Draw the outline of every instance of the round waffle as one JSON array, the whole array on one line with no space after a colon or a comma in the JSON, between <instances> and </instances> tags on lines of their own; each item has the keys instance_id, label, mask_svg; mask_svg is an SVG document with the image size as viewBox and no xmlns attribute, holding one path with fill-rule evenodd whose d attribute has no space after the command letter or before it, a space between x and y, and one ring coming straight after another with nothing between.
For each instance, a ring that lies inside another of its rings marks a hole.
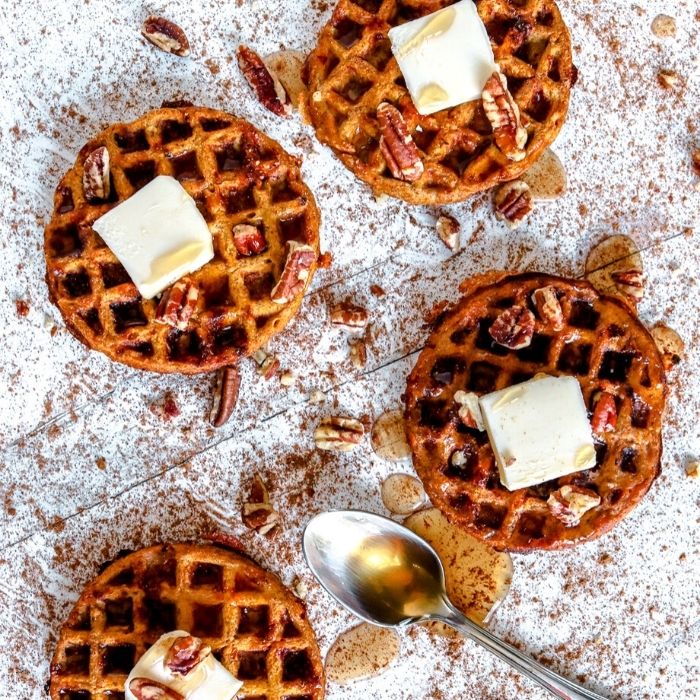
<instances>
[{"instance_id":1,"label":"round waffle","mask_svg":"<svg viewBox=\"0 0 700 700\"><path fill-rule=\"evenodd\" d=\"M218 660L244 684L237 697L250 698L321 700L324 696L324 677L321 656L314 634L307 620L304 605L283 586L278 579L245 557L219 546L175 544L150 547L127 555L111 563L86 587L62 628L51 666L50 695L51 700L82 699L103 700L123 696L126 679L138 659L164 633L180 629L203 639Z\"/></svg>"},{"instance_id":2,"label":"round waffle","mask_svg":"<svg viewBox=\"0 0 700 700\"><path fill-rule=\"evenodd\" d=\"M598 294L587 282L537 274L506 275L494 273L461 286L467 296L440 318L408 379L406 398L406 427L416 469L431 499L453 523L498 548L510 550L555 549L598 537L622 519L643 497L660 471L662 414L665 400L665 376L661 358L651 335L622 302ZM454 397L459 389L481 395L528 380L538 373L575 376L580 383L586 404L591 412L601 391L613 395L617 409L617 426L596 439L597 465L593 468L536 486L511 492L501 485L495 458L486 433L463 426ZM535 331L529 346L512 351L495 341L488 332L497 316L514 305L524 306L535 314ZM550 494L566 484L587 488L600 496L601 504L584 514L578 525L568 527L550 512L547 502ZM553 286L564 314L559 331L543 320L531 301L534 290ZM460 459L451 459L460 450Z\"/></svg>"},{"instance_id":3,"label":"round waffle","mask_svg":"<svg viewBox=\"0 0 700 700\"><path fill-rule=\"evenodd\" d=\"M320 140L332 148L342 162L377 193L385 193L415 204L438 204L460 201L474 193L490 188L500 182L515 179L531 166L556 137L567 114L570 90L575 79L569 33L553 0L475 0L492 42L495 58L505 76L528 132L525 159L511 162L493 143L492 130L479 99L429 116L418 115L391 50L388 32L393 26L418 18L451 4L453 0L340 0L306 63L307 103L305 108ZM383 101L398 106L423 160L424 173L416 182L406 182L393 178L381 153L377 109Z\"/></svg>"},{"instance_id":4,"label":"round waffle","mask_svg":"<svg viewBox=\"0 0 700 700\"><path fill-rule=\"evenodd\" d=\"M313 195L301 179L298 161L284 151L280 145L242 119L212 109L184 106L154 110L132 123L112 125L87 144L56 190L53 217L45 232L46 277L51 300L58 306L69 330L86 345L132 367L161 372L199 373L230 365L255 351L286 326L301 304L303 290L283 306L270 300L272 289L281 276L290 240L310 245L318 257L320 216ZM159 299L144 300L118 260L91 227L95 220L160 174L176 177L196 202L213 235L215 258L187 278L198 288L197 308L184 329L155 322ZM99 147L106 147L110 156L111 194L106 201L87 200L82 183L85 160ZM237 252L232 231L237 224L252 224L262 232L266 242L263 251L246 257ZM305 285L309 284L316 267L314 262Z\"/></svg>"}]
</instances>

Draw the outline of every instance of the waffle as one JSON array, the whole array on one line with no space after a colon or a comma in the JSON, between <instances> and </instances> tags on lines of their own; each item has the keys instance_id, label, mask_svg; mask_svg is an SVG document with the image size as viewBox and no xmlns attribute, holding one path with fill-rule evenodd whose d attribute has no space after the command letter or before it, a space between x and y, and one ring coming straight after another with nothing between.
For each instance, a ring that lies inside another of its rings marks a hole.
<instances>
[{"instance_id":1,"label":"waffle","mask_svg":"<svg viewBox=\"0 0 700 700\"><path fill-rule=\"evenodd\" d=\"M303 292L284 306L271 302L270 293L284 265L288 240L308 243L319 253L319 213L312 194L301 179L298 162L273 141L242 119L211 109L187 106L154 109L133 123L111 125L82 149L75 164L56 189L53 217L45 232L46 277L51 300L58 306L69 330L82 342L115 360L137 368L161 372L199 373L230 365L264 345L272 335L282 330L298 310ZM95 220L160 174L175 176L194 199L213 233L215 257L189 277L200 291L196 311L184 330L155 322L159 299L144 300L114 255L91 227ZM110 156L112 193L107 201L87 201L83 187L83 164L91 152L104 145ZM246 258L237 253L231 229L242 222L261 226L266 240L266 250ZM315 262L307 282L313 277Z\"/></svg>"},{"instance_id":2,"label":"waffle","mask_svg":"<svg viewBox=\"0 0 700 700\"><path fill-rule=\"evenodd\" d=\"M455 524L497 548L509 550L555 549L596 538L621 520L643 497L660 471L662 415L666 393L665 376L661 358L650 334L621 301L598 294L588 283L539 274L493 275L462 286L467 296L439 319L408 380L406 399L406 427L416 469L433 503ZM537 373L576 376L590 412L601 390L614 395L618 416L615 428L596 439L596 465L591 469L511 493L501 485L497 465L486 433L465 427L458 417L454 394L461 389L481 395L530 379ZM530 346L512 351L496 343L488 332L495 318L516 303L524 305L535 313L535 331ZM602 504L585 514L578 525L569 528L552 515L546 503L550 494L568 483L597 492ZM563 328L555 331L541 320L530 300L535 288L555 286L563 312ZM460 460L451 459L460 450Z\"/></svg>"},{"instance_id":3,"label":"waffle","mask_svg":"<svg viewBox=\"0 0 700 700\"><path fill-rule=\"evenodd\" d=\"M575 79L569 33L553 0L475 0L492 42L495 58L508 80L508 85L518 105L529 136L524 160L511 162L492 142L492 130L479 99L429 116L418 115L391 50L388 32L392 27L452 4L451 0L340 0L328 24L322 29L317 46L308 59L305 70L308 95L305 110L321 142L329 145L348 168L370 185L376 194L388 194L416 204L439 204L461 201L470 195L490 188L500 182L515 179L528 169L557 136L567 113L570 90ZM416 182L405 182L392 178L380 150L377 108L384 100L399 107L426 166L423 175Z\"/></svg>"},{"instance_id":4,"label":"waffle","mask_svg":"<svg viewBox=\"0 0 700 700\"><path fill-rule=\"evenodd\" d=\"M155 546L129 554L111 563L86 587L63 627L51 665L50 696L51 700L114 700L122 697L127 676L142 654L165 632L181 629L201 638L210 646L216 658L244 684L236 698L262 700L321 700L324 696L324 677L320 652L313 632L306 618L304 605L274 577L245 557L219 546L178 544Z\"/></svg>"}]
</instances>

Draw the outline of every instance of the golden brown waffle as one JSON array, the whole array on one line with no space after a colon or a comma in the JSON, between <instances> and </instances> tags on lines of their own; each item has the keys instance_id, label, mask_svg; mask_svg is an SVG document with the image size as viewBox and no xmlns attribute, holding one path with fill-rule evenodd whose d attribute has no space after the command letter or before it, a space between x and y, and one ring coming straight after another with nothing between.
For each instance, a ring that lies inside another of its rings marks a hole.
<instances>
[{"instance_id":1,"label":"golden brown waffle","mask_svg":"<svg viewBox=\"0 0 700 700\"><path fill-rule=\"evenodd\" d=\"M643 497L660 471L662 414L665 400L665 376L660 355L650 334L626 306L616 299L601 296L586 282L538 274L505 275L495 274L462 285L467 296L439 320L408 380L406 399L406 426L416 469L432 501L452 522L498 548L510 550L555 549L598 537L622 519ZM500 482L498 470L486 433L465 427L458 417L454 394L460 389L482 395L530 379L537 373L576 376L590 412L601 391L613 394L618 414L616 427L596 440L597 459L595 468L510 493ZM530 346L512 351L495 342L488 331L496 317L515 304L523 305L535 313L535 330ZM546 502L550 494L568 483L597 492L602 504L586 513L577 526L567 527L551 513ZM563 327L559 331L543 321L530 300L535 289L554 286L563 312ZM451 459L460 450L460 460Z\"/></svg>"},{"instance_id":2,"label":"golden brown waffle","mask_svg":"<svg viewBox=\"0 0 700 700\"><path fill-rule=\"evenodd\" d=\"M116 360L137 368L162 372L198 373L230 365L264 345L272 335L281 331L300 307L303 291L284 306L272 302L269 296L283 269L288 241L308 243L319 254L319 214L313 195L302 181L298 161L285 152L280 145L243 120L212 109L188 106L153 110L133 123L111 125L82 149L73 168L64 177L56 191L53 217L45 232L46 277L51 300L58 306L70 331L84 343ZM154 322L159 299L144 300L112 252L91 227L95 220L159 175L174 175L196 201L213 234L215 257L189 277L199 289L197 308L185 331ZM83 186L83 165L89 154L102 145L109 150L112 192L107 201L87 201ZM265 251L248 257L239 256L233 241L232 227L242 223L257 225L265 235ZM306 283L313 277L315 262Z\"/></svg>"},{"instance_id":3,"label":"golden brown waffle","mask_svg":"<svg viewBox=\"0 0 700 700\"><path fill-rule=\"evenodd\" d=\"M62 629L51 665L50 696L52 700L112 700L122 698L127 677L141 655L164 633L180 629L200 638L211 647L216 658L244 684L236 698L276 700L321 700L324 696L324 678L321 656L314 634L307 620L304 605L283 586L278 579L245 557L219 546L178 544L151 547L127 555L111 563L86 587Z\"/></svg>"},{"instance_id":4,"label":"golden brown waffle","mask_svg":"<svg viewBox=\"0 0 700 700\"><path fill-rule=\"evenodd\" d=\"M529 135L524 160L511 162L492 142L492 130L479 99L429 116L418 115L392 53L388 33L392 27L452 4L452 0L340 0L306 64L307 102L305 108L320 140L331 147L348 168L371 186L375 193L384 193L418 204L435 204L461 201L470 195L521 175L555 139L566 117L571 86L575 80L569 33L553 0L475 0L492 42L495 56L518 106ZM397 106L402 113L409 130L422 155L425 172L416 182L403 182L392 177L380 151L376 110L384 100Z\"/></svg>"}]
</instances>

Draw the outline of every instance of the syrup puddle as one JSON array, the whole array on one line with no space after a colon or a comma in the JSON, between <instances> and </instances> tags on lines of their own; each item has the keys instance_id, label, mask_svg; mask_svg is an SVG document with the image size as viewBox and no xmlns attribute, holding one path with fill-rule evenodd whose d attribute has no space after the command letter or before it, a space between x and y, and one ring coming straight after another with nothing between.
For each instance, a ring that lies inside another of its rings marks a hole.
<instances>
[{"instance_id":1,"label":"syrup puddle","mask_svg":"<svg viewBox=\"0 0 700 700\"><path fill-rule=\"evenodd\" d=\"M346 684L354 681L378 676L398 657L400 649L400 641L396 632L391 629L378 627L367 623L363 623L341 634L333 644L327 656L325 664L326 672L329 679L339 684Z\"/></svg>"},{"instance_id":2,"label":"syrup puddle","mask_svg":"<svg viewBox=\"0 0 700 700\"><path fill-rule=\"evenodd\" d=\"M372 428L371 441L372 447L376 454L384 459L394 462L408 459L411 455L410 447L406 439L403 414L400 410L392 410L384 413L376 419Z\"/></svg>"},{"instance_id":3,"label":"syrup puddle","mask_svg":"<svg viewBox=\"0 0 700 700\"><path fill-rule=\"evenodd\" d=\"M537 201L550 201L555 200L562 196L568 189L567 174L558 156L548 148L535 164L522 175L521 179L529 185L533 199Z\"/></svg>"},{"instance_id":4,"label":"syrup puddle","mask_svg":"<svg viewBox=\"0 0 700 700\"><path fill-rule=\"evenodd\" d=\"M433 508L410 515L404 522L405 526L426 540L437 552L445 569L447 593L454 605L475 623L482 625L487 622L509 591L512 578L512 560L508 554L497 551L452 525L438 509ZM442 636L457 636L457 632L442 623L431 622L424 625Z\"/></svg>"},{"instance_id":5,"label":"syrup puddle","mask_svg":"<svg viewBox=\"0 0 700 700\"><path fill-rule=\"evenodd\" d=\"M426 494L420 481L416 478L407 474L392 474L384 480L381 486L381 497L385 506L392 514L401 515L407 515L412 513L427 504L428 500Z\"/></svg>"}]
</instances>

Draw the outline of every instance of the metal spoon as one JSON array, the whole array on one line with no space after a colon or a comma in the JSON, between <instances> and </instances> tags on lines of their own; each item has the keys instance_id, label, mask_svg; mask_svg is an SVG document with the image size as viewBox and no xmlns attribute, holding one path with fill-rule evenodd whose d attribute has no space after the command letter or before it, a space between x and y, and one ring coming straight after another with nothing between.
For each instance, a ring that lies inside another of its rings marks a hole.
<instances>
[{"instance_id":1,"label":"metal spoon","mask_svg":"<svg viewBox=\"0 0 700 700\"><path fill-rule=\"evenodd\" d=\"M486 648L562 700L605 700L600 696L564 678L499 639L464 616L448 599L445 587L444 571L438 555L425 541L403 526L387 518L359 511L338 511L319 514L308 523L303 536L303 549L309 567L318 580L339 603L363 620L384 627L402 627L429 620L444 622Z\"/></svg>"}]
</instances>

